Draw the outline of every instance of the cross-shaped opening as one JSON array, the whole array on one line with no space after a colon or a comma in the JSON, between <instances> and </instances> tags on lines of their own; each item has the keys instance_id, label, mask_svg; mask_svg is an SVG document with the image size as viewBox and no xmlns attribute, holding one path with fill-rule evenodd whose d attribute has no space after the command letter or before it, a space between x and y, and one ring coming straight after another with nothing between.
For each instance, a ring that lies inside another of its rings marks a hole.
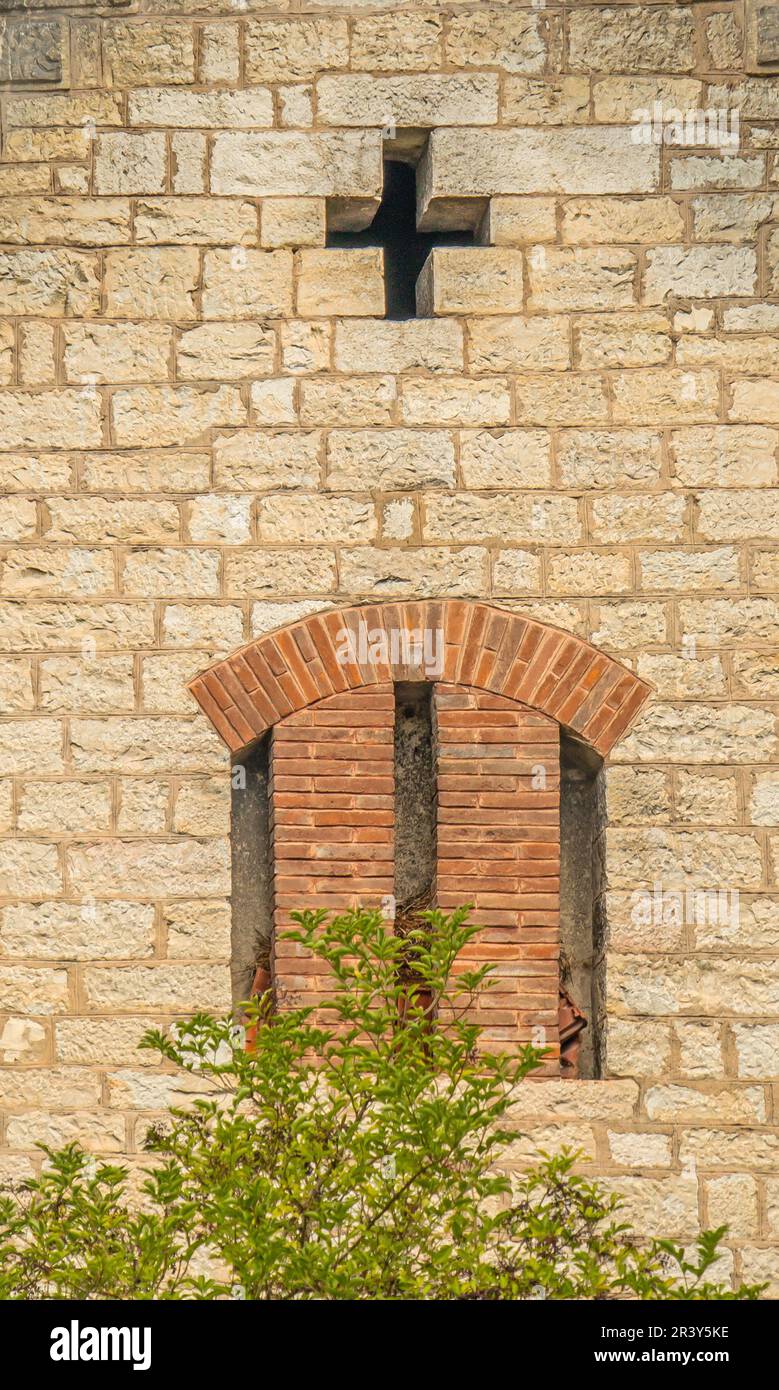
<instances>
[{"instance_id":1,"label":"cross-shaped opening","mask_svg":"<svg viewBox=\"0 0 779 1390\"><path fill-rule=\"evenodd\" d=\"M341 231L331 225L334 220L330 203L328 209L327 247L382 247L384 251L385 279L385 314L388 319L403 320L417 316L416 295L416 282L429 253L434 246L456 245L467 246L475 244L474 232L465 230L424 233L418 230L416 219L416 170L410 163L389 159L384 162L384 179L382 199L378 211L369 226L361 231ZM342 215L343 203L339 203L339 211Z\"/></svg>"}]
</instances>

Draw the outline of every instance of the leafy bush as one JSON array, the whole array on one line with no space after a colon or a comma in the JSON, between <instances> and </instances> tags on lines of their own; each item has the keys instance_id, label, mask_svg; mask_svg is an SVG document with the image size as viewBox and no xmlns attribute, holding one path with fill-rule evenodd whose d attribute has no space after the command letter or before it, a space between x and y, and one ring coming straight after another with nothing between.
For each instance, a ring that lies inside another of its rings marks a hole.
<instances>
[{"instance_id":1,"label":"leafy bush","mask_svg":"<svg viewBox=\"0 0 779 1390\"><path fill-rule=\"evenodd\" d=\"M477 1055L478 1028L466 1020L465 1007L489 969L461 973L454 963L474 933L464 909L450 916L429 912L426 925L393 935L377 913L352 911L327 922L321 913L298 913L293 938L314 952L333 974L333 1002L324 1010L270 1011L258 1003L256 1035L248 1050L232 1023L201 1015L178 1027L174 1037L150 1032L141 1044L208 1083L208 1090L148 1134L147 1148L153 1156L138 1200L122 1167L93 1160L74 1145L48 1155L43 1174L0 1199L0 1296L7 1298L165 1298L495 1300L529 1298L719 1299L757 1297L755 1288L731 1292L706 1281L723 1231L702 1235L693 1261L669 1241L637 1242L620 1219L617 1201L575 1171L575 1154L547 1158L521 1179L506 1175L506 1149L518 1135L511 1114L517 1087L538 1064L540 1054L531 1047L515 1058Z\"/></svg>"}]
</instances>

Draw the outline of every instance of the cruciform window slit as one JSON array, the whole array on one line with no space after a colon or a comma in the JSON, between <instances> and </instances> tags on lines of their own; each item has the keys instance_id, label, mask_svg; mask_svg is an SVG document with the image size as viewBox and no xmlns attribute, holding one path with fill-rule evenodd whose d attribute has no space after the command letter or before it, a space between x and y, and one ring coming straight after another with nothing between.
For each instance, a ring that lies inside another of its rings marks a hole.
<instances>
[{"instance_id":1,"label":"cruciform window slit","mask_svg":"<svg viewBox=\"0 0 779 1390\"><path fill-rule=\"evenodd\" d=\"M386 160L384 166L384 183L381 204L370 226L359 232L334 230L331 226L330 207L328 213L327 245L331 247L382 247L384 251L386 315L387 319L402 320L417 316L416 282L429 253L433 247L450 245L465 246L475 245L473 231L419 232L416 222L416 171L412 165L398 160Z\"/></svg>"}]
</instances>

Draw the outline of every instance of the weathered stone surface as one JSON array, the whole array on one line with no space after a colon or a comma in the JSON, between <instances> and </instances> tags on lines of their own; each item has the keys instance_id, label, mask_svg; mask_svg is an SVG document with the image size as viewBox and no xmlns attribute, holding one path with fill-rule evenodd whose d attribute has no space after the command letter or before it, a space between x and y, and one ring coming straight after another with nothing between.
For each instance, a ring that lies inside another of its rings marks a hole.
<instances>
[{"instance_id":1,"label":"weathered stone surface","mask_svg":"<svg viewBox=\"0 0 779 1390\"><path fill-rule=\"evenodd\" d=\"M5 448L19 448L97 446L102 442L101 401L96 391L87 395L71 388L48 392L5 391L0 394L0 432Z\"/></svg>"},{"instance_id":2,"label":"weathered stone surface","mask_svg":"<svg viewBox=\"0 0 779 1390\"><path fill-rule=\"evenodd\" d=\"M42 708L53 713L66 713L88 711L97 713L110 712L131 712L134 704L133 660L130 655L96 657L89 659L69 656L47 657L40 661L40 703Z\"/></svg>"},{"instance_id":3,"label":"weathered stone surface","mask_svg":"<svg viewBox=\"0 0 779 1390\"><path fill-rule=\"evenodd\" d=\"M755 291L757 271L755 252L751 247L712 246L691 248L661 247L648 252L643 297L648 304L661 304L669 295L706 298L721 296L751 295Z\"/></svg>"},{"instance_id":4,"label":"weathered stone surface","mask_svg":"<svg viewBox=\"0 0 779 1390\"><path fill-rule=\"evenodd\" d=\"M101 1154L120 1154L126 1147L126 1125L124 1117L94 1110L63 1114L52 1113L46 1110L30 1110L24 1114L10 1118L6 1128L6 1141L12 1148L29 1149L37 1153L40 1143L58 1149L69 1143L77 1143L89 1152Z\"/></svg>"},{"instance_id":5,"label":"weathered stone surface","mask_svg":"<svg viewBox=\"0 0 779 1390\"><path fill-rule=\"evenodd\" d=\"M621 1133L608 1130L608 1141L612 1162L620 1167L635 1168L667 1168L671 1166L671 1137L651 1132Z\"/></svg>"},{"instance_id":6,"label":"weathered stone surface","mask_svg":"<svg viewBox=\"0 0 779 1390\"><path fill-rule=\"evenodd\" d=\"M296 17L291 19L262 19L249 21L246 26L246 75L249 82L276 81L290 82L316 76L320 71L348 66L349 40L347 24L344 18L319 17L302 19Z\"/></svg>"},{"instance_id":7,"label":"weathered stone surface","mask_svg":"<svg viewBox=\"0 0 779 1390\"><path fill-rule=\"evenodd\" d=\"M152 965L104 968L88 967L84 973L89 1009L97 1012L160 1009L181 1013L193 1010L213 1010L221 1012L229 1005L229 976L225 965L162 963Z\"/></svg>"},{"instance_id":8,"label":"weathered stone surface","mask_svg":"<svg viewBox=\"0 0 779 1390\"><path fill-rule=\"evenodd\" d=\"M93 773L122 771L128 773L155 773L208 772L225 767L225 754L213 731L203 723L161 716L154 718L73 719L71 728L72 765L78 772ZM112 845L94 847L93 860L97 861ZM162 845L157 847L162 851L172 846ZM119 865L116 873L124 872Z\"/></svg>"},{"instance_id":9,"label":"weathered stone surface","mask_svg":"<svg viewBox=\"0 0 779 1390\"><path fill-rule=\"evenodd\" d=\"M509 424L511 415L511 395L509 383L505 378L490 378L449 377L445 378L410 378L403 382L401 400L401 418L404 425L469 425L500 426Z\"/></svg>"},{"instance_id":10,"label":"weathered stone surface","mask_svg":"<svg viewBox=\"0 0 779 1390\"><path fill-rule=\"evenodd\" d=\"M441 39L443 32L443 20L433 13L423 11L417 14L412 11L401 13L390 13L355 19L352 26L351 49L353 65L359 71L369 70L390 71L394 69L411 70L425 70L437 66L442 56Z\"/></svg>"},{"instance_id":11,"label":"weathered stone surface","mask_svg":"<svg viewBox=\"0 0 779 1390\"><path fill-rule=\"evenodd\" d=\"M228 380L264 375L272 371L275 359L276 341L273 331L259 324L249 322L235 323L220 323L212 322L184 331L179 337L177 345L177 370L179 378L191 380L209 380L215 377Z\"/></svg>"},{"instance_id":12,"label":"weathered stone surface","mask_svg":"<svg viewBox=\"0 0 779 1390\"><path fill-rule=\"evenodd\" d=\"M296 311L306 317L337 315L379 315L384 312L385 298L382 250L373 248L323 249L303 249L299 254L299 273L296 290Z\"/></svg>"},{"instance_id":13,"label":"weathered stone surface","mask_svg":"<svg viewBox=\"0 0 779 1390\"><path fill-rule=\"evenodd\" d=\"M631 6L577 10L570 15L570 61L574 70L602 72L686 72L692 69L694 61L694 32L693 17L687 9L660 7Z\"/></svg>"},{"instance_id":14,"label":"weathered stone surface","mask_svg":"<svg viewBox=\"0 0 779 1390\"><path fill-rule=\"evenodd\" d=\"M507 596L526 594L538 594L541 590L541 562L539 556L529 551L514 548L495 552L492 567L492 575L493 591L496 595Z\"/></svg>"},{"instance_id":15,"label":"weathered stone surface","mask_svg":"<svg viewBox=\"0 0 779 1390\"><path fill-rule=\"evenodd\" d=\"M776 452L779 435L776 430L756 425L736 426L694 427L672 431L670 446L675 475L681 483L692 486L748 486L763 483L772 484L777 482Z\"/></svg>"},{"instance_id":16,"label":"weathered stone surface","mask_svg":"<svg viewBox=\"0 0 779 1390\"><path fill-rule=\"evenodd\" d=\"M491 197L485 216L481 236L488 244L497 246L508 245L530 244L554 240L556 235L555 203L553 198L507 197Z\"/></svg>"},{"instance_id":17,"label":"weathered stone surface","mask_svg":"<svg viewBox=\"0 0 779 1390\"><path fill-rule=\"evenodd\" d=\"M668 616L666 608L662 603L641 601L621 602L601 601L593 612L591 638L594 644L605 647L609 651L621 653L650 644L666 642L668 634Z\"/></svg>"},{"instance_id":18,"label":"weathered stone surface","mask_svg":"<svg viewBox=\"0 0 779 1390\"><path fill-rule=\"evenodd\" d=\"M56 845L37 841L7 840L0 844L0 891L4 895L11 895L21 898L34 898L60 894L63 885L62 872Z\"/></svg>"},{"instance_id":19,"label":"weathered stone surface","mask_svg":"<svg viewBox=\"0 0 779 1390\"><path fill-rule=\"evenodd\" d=\"M774 712L747 705L665 705L653 704L639 719L633 729L614 750L613 757L617 762L669 761L676 763L694 763L771 761L778 749Z\"/></svg>"},{"instance_id":20,"label":"weathered stone surface","mask_svg":"<svg viewBox=\"0 0 779 1390\"><path fill-rule=\"evenodd\" d=\"M751 539L776 539L779 535L779 490L764 489L703 492L698 494L698 513L697 528L701 537L707 540L722 540L733 541Z\"/></svg>"},{"instance_id":21,"label":"weathered stone surface","mask_svg":"<svg viewBox=\"0 0 779 1390\"><path fill-rule=\"evenodd\" d=\"M215 90L202 92L147 87L130 93L128 103L130 124L157 127L196 127L204 130L213 129L265 128L273 125L273 105L271 92L258 86L246 91Z\"/></svg>"},{"instance_id":22,"label":"weathered stone surface","mask_svg":"<svg viewBox=\"0 0 779 1390\"><path fill-rule=\"evenodd\" d=\"M86 596L112 595L115 587L112 557L107 549L89 550L81 548L33 547L7 551L0 579L0 593L16 597L43 595Z\"/></svg>"},{"instance_id":23,"label":"weathered stone surface","mask_svg":"<svg viewBox=\"0 0 779 1390\"><path fill-rule=\"evenodd\" d=\"M580 534L580 522L575 499L558 496L504 493L491 496L465 495L450 496L438 495L429 497L424 533L428 539L440 541L444 538L460 542L493 540L536 541L550 540L559 543L576 543Z\"/></svg>"},{"instance_id":24,"label":"weathered stone surface","mask_svg":"<svg viewBox=\"0 0 779 1390\"><path fill-rule=\"evenodd\" d=\"M160 84L188 84L195 79L194 33L190 24L175 22L157 22L139 23L115 21L106 27L103 42L104 68L106 80L112 87L139 87Z\"/></svg>"},{"instance_id":25,"label":"weathered stone surface","mask_svg":"<svg viewBox=\"0 0 779 1390\"><path fill-rule=\"evenodd\" d=\"M575 76L535 78L509 76L504 82L502 106L503 121L520 125L567 125L587 122L589 118L590 98L589 81L585 78Z\"/></svg>"},{"instance_id":26,"label":"weathered stone surface","mask_svg":"<svg viewBox=\"0 0 779 1390\"><path fill-rule=\"evenodd\" d=\"M747 242L756 238L759 228L775 214L776 197L768 194L745 194L727 193L704 196L693 199L692 204L695 235L697 241L724 241Z\"/></svg>"},{"instance_id":27,"label":"weathered stone surface","mask_svg":"<svg viewBox=\"0 0 779 1390\"><path fill-rule=\"evenodd\" d=\"M139 244L164 244L225 245L236 247L255 245L258 239L256 209L251 203L226 199L162 197L140 199L136 207L135 238Z\"/></svg>"},{"instance_id":28,"label":"weathered stone surface","mask_svg":"<svg viewBox=\"0 0 779 1390\"><path fill-rule=\"evenodd\" d=\"M653 366L670 361L672 346L669 323L663 315L649 310L614 314L603 313L579 318L574 332L575 350L578 350L579 364L584 369Z\"/></svg>"},{"instance_id":29,"label":"weathered stone surface","mask_svg":"<svg viewBox=\"0 0 779 1390\"><path fill-rule=\"evenodd\" d=\"M571 430L561 431L558 449L558 463L561 481L565 487L605 488L643 486L656 482L660 473L660 435L650 430Z\"/></svg>"},{"instance_id":30,"label":"weathered stone surface","mask_svg":"<svg viewBox=\"0 0 779 1390\"><path fill-rule=\"evenodd\" d=\"M377 319L346 319L336 324L334 355L337 370L347 372L461 371L463 366L463 331L459 323L446 319L439 321L410 319L401 321Z\"/></svg>"},{"instance_id":31,"label":"weathered stone surface","mask_svg":"<svg viewBox=\"0 0 779 1390\"><path fill-rule=\"evenodd\" d=\"M497 121L498 101L498 79L489 72L471 76L444 74L440 75L377 77L365 74L320 77L317 83L318 114L321 124L341 127L434 126L486 125Z\"/></svg>"},{"instance_id":32,"label":"weathered stone surface","mask_svg":"<svg viewBox=\"0 0 779 1390\"><path fill-rule=\"evenodd\" d=\"M533 12L498 9L485 13L476 12L455 14L447 29L445 41L445 60L456 67L495 67L510 72L543 73L547 50L541 17Z\"/></svg>"},{"instance_id":33,"label":"weathered stone surface","mask_svg":"<svg viewBox=\"0 0 779 1390\"><path fill-rule=\"evenodd\" d=\"M263 595L330 594L336 589L336 565L333 551L319 547L302 550L298 548L256 548L246 548L227 557L225 587L229 594L239 596Z\"/></svg>"},{"instance_id":34,"label":"weathered stone surface","mask_svg":"<svg viewBox=\"0 0 779 1390\"><path fill-rule=\"evenodd\" d=\"M649 1076L662 1074L667 1070L670 1060L670 1031L666 1024L643 1019L627 1021L613 1016L607 1022L607 1058L609 1075Z\"/></svg>"},{"instance_id":35,"label":"weathered stone surface","mask_svg":"<svg viewBox=\"0 0 779 1390\"><path fill-rule=\"evenodd\" d=\"M320 198L268 198L263 200L261 212L261 244L267 248L324 246L326 237L325 200Z\"/></svg>"},{"instance_id":36,"label":"weathered stone surface","mask_svg":"<svg viewBox=\"0 0 779 1390\"><path fill-rule=\"evenodd\" d=\"M384 548L380 550L364 547L342 550L340 564L341 585L351 594L380 597L479 596L485 594L488 576L488 556L486 550L475 547L451 548L426 546L422 548Z\"/></svg>"},{"instance_id":37,"label":"weathered stone surface","mask_svg":"<svg viewBox=\"0 0 779 1390\"><path fill-rule=\"evenodd\" d=\"M550 426L605 424L608 416L608 405L603 379L599 374L584 372L558 372L553 375L525 372L515 377L517 423Z\"/></svg>"},{"instance_id":38,"label":"weathered stone surface","mask_svg":"<svg viewBox=\"0 0 779 1390\"><path fill-rule=\"evenodd\" d=\"M549 592L557 594L610 594L628 592L633 588L632 567L629 555L602 551L577 551L557 552L550 557L548 567L548 580Z\"/></svg>"},{"instance_id":39,"label":"weathered stone surface","mask_svg":"<svg viewBox=\"0 0 779 1390\"><path fill-rule=\"evenodd\" d=\"M206 647L228 653L242 644L244 626L243 613L239 607L224 605L208 605L200 603L196 605L188 604L170 604L165 607L162 620L162 636L164 645L175 647Z\"/></svg>"},{"instance_id":40,"label":"weathered stone surface","mask_svg":"<svg viewBox=\"0 0 779 1390\"><path fill-rule=\"evenodd\" d=\"M625 308L633 303L636 260L633 253L623 248L594 249L576 248L540 248L529 255L529 308L552 311Z\"/></svg>"},{"instance_id":41,"label":"weathered stone surface","mask_svg":"<svg viewBox=\"0 0 779 1390\"><path fill-rule=\"evenodd\" d=\"M64 363L66 379L72 383L108 382L112 383L167 380L172 338L171 328L161 324L100 324L93 322L69 325L64 330Z\"/></svg>"},{"instance_id":42,"label":"weathered stone surface","mask_svg":"<svg viewBox=\"0 0 779 1390\"><path fill-rule=\"evenodd\" d=\"M21 84L34 83L61 83L67 69L67 28L60 17L48 20L6 19L0 20L0 82Z\"/></svg>"},{"instance_id":43,"label":"weathered stone surface","mask_svg":"<svg viewBox=\"0 0 779 1390\"><path fill-rule=\"evenodd\" d=\"M714 369L706 368L695 371L669 367L665 368L650 368L640 372L617 373L613 379L614 401L614 419L620 423L656 425L660 423L681 424L690 422L716 420L719 412L719 375Z\"/></svg>"},{"instance_id":44,"label":"weathered stone surface","mask_svg":"<svg viewBox=\"0 0 779 1390\"><path fill-rule=\"evenodd\" d=\"M655 108L654 103L658 102L665 118L669 112L698 110L703 104L703 83L691 77L670 76L665 73L656 72L649 76L611 76L593 79L593 104L596 121L602 122L632 122L630 139L636 139L636 128L642 120L653 116Z\"/></svg>"},{"instance_id":45,"label":"weathered stone surface","mask_svg":"<svg viewBox=\"0 0 779 1390\"><path fill-rule=\"evenodd\" d=\"M19 197L4 197L0 210L0 238L3 242L17 245L56 243L99 247L126 242L130 240L130 206L128 200L119 198L59 197Z\"/></svg>"},{"instance_id":46,"label":"weathered stone surface","mask_svg":"<svg viewBox=\"0 0 779 1390\"><path fill-rule=\"evenodd\" d=\"M751 1123L765 1123L765 1094L760 1088L723 1086L710 1090L697 1089L690 1086L668 1085L651 1087L646 1093L645 1102L647 1113L651 1119L662 1121L703 1122L716 1118L722 1123L738 1124Z\"/></svg>"},{"instance_id":47,"label":"weathered stone surface","mask_svg":"<svg viewBox=\"0 0 779 1390\"><path fill-rule=\"evenodd\" d=\"M538 129L495 131L433 129L419 173L423 211L432 200L459 197L489 197L495 194L556 193L582 194L651 192L659 186L659 152L649 146L631 145L628 129L584 126L570 130Z\"/></svg>"},{"instance_id":48,"label":"weathered stone surface","mask_svg":"<svg viewBox=\"0 0 779 1390\"><path fill-rule=\"evenodd\" d=\"M419 431L396 428L389 430L336 430L329 435L327 449L326 485L335 490L358 491L376 488L383 490L413 488L420 486L452 486L455 479L455 456L452 438L447 432L430 430Z\"/></svg>"},{"instance_id":49,"label":"weathered stone surface","mask_svg":"<svg viewBox=\"0 0 779 1390\"><path fill-rule=\"evenodd\" d=\"M183 386L134 387L114 393L111 406L115 440L120 445L176 445L201 442L209 430L216 426L237 425L245 422L245 407L236 388L222 385L215 390Z\"/></svg>"},{"instance_id":50,"label":"weathered stone surface","mask_svg":"<svg viewBox=\"0 0 779 1390\"><path fill-rule=\"evenodd\" d=\"M612 243L617 242L657 244L668 241L678 241L683 238L684 226L681 209L671 198L658 196L653 198L643 199L593 198L565 202L563 212L563 241L573 244Z\"/></svg>"},{"instance_id":51,"label":"weathered stone surface","mask_svg":"<svg viewBox=\"0 0 779 1390\"><path fill-rule=\"evenodd\" d=\"M198 251L193 248L170 248L150 249L142 248L109 252L106 258L106 312L112 318L188 320L196 317L194 295L199 275Z\"/></svg>"},{"instance_id":52,"label":"weathered stone surface","mask_svg":"<svg viewBox=\"0 0 779 1390\"><path fill-rule=\"evenodd\" d=\"M0 252L0 314L88 317L99 312L100 296L96 257L93 253L54 249Z\"/></svg>"},{"instance_id":53,"label":"weathered stone surface","mask_svg":"<svg viewBox=\"0 0 779 1390\"><path fill-rule=\"evenodd\" d=\"M661 550L640 552L641 588L653 591L685 591L701 589L714 591L739 588L740 584L739 558L736 549L731 547L721 547L714 549L694 552Z\"/></svg>"},{"instance_id":54,"label":"weathered stone surface","mask_svg":"<svg viewBox=\"0 0 779 1390\"><path fill-rule=\"evenodd\" d=\"M743 957L668 959L613 954L610 964L609 994L612 1008L619 1014L682 1014L719 1016L723 1014L773 1014L776 1009L779 981L773 968L762 960L753 960Z\"/></svg>"},{"instance_id":55,"label":"weathered stone surface","mask_svg":"<svg viewBox=\"0 0 779 1390\"><path fill-rule=\"evenodd\" d=\"M474 317L468 321L468 358L471 371L497 371L565 369L570 365L570 337L568 324L563 316L507 316Z\"/></svg>"},{"instance_id":56,"label":"weathered stone surface","mask_svg":"<svg viewBox=\"0 0 779 1390\"><path fill-rule=\"evenodd\" d=\"M0 951L4 956L35 959L86 960L151 956L154 951L154 910L151 905L120 901L116 902L59 903L55 902L11 905L4 910L0 930ZM85 787L93 784L77 784Z\"/></svg>"},{"instance_id":57,"label":"weathered stone surface","mask_svg":"<svg viewBox=\"0 0 779 1390\"><path fill-rule=\"evenodd\" d=\"M144 597L167 596L183 596L194 598L217 596L219 592L219 551L179 548L137 549L132 551L124 561L121 573L121 586L124 593Z\"/></svg>"},{"instance_id":58,"label":"weathered stone surface","mask_svg":"<svg viewBox=\"0 0 779 1390\"><path fill-rule=\"evenodd\" d=\"M551 448L549 434L543 430L519 429L465 430L460 432L460 464L463 484L467 489L547 487L551 481Z\"/></svg>"},{"instance_id":59,"label":"weathered stone surface","mask_svg":"<svg viewBox=\"0 0 779 1390\"><path fill-rule=\"evenodd\" d=\"M322 449L321 433L317 431L298 432L294 434L261 430L241 432L231 436L217 436L214 445L214 473L217 486L235 491L315 487L319 479Z\"/></svg>"},{"instance_id":60,"label":"weathered stone surface","mask_svg":"<svg viewBox=\"0 0 779 1390\"><path fill-rule=\"evenodd\" d=\"M359 130L327 133L307 136L292 132L274 132L265 135L230 131L215 136L211 158L211 191L218 194L248 194L256 196L337 196L378 200L381 194L382 176L380 132Z\"/></svg>"},{"instance_id":61,"label":"weathered stone surface","mask_svg":"<svg viewBox=\"0 0 779 1390\"><path fill-rule=\"evenodd\" d=\"M99 887L100 893L129 892L141 881L149 895L178 896L187 893L201 893L205 896L229 892L229 845L223 840L204 839L161 843L157 841L116 841L75 847L67 851L69 870L74 887L80 892L94 892Z\"/></svg>"},{"instance_id":62,"label":"weathered stone surface","mask_svg":"<svg viewBox=\"0 0 779 1390\"><path fill-rule=\"evenodd\" d=\"M755 189L763 186L765 174L764 156L742 156L727 152L722 154L678 156L672 159L670 183L672 190L686 191L691 190L713 191L720 189Z\"/></svg>"},{"instance_id":63,"label":"weathered stone surface","mask_svg":"<svg viewBox=\"0 0 779 1390\"><path fill-rule=\"evenodd\" d=\"M257 534L261 542L363 542L371 540L375 536L377 524L374 508L369 502L356 501L350 498L290 495L266 497L259 502L257 512Z\"/></svg>"},{"instance_id":64,"label":"weathered stone surface","mask_svg":"<svg viewBox=\"0 0 779 1390\"><path fill-rule=\"evenodd\" d=\"M151 194L164 192L166 179L166 146L164 133L148 132L141 134L122 132L112 132L99 136L95 158L95 185L97 193Z\"/></svg>"},{"instance_id":65,"label":"weathered stone surface","mask_svg":"<svg viewBox=\"0 0 779 1390\"><path fill-rule=\"evenodd\" d=\"M249 319L284 316L292 312L292 254L288 251L243 250L239 249L210 251L204 257L203 317L207 319Z\"/></svg>"},{"instance_id":66,"label":"weathered stone surface","mask_svg":"<svg viewBox=\"0 0 779 1390\"><path fill-rule=\"evenodd\" d=\"M614 494L594 497L591 504L591 527L593 538L599 542L623 543L632 540L652 539L678 542L683 538L686 502L682 495L670 493L630 495Z\"/></svg>"}]
</instances>

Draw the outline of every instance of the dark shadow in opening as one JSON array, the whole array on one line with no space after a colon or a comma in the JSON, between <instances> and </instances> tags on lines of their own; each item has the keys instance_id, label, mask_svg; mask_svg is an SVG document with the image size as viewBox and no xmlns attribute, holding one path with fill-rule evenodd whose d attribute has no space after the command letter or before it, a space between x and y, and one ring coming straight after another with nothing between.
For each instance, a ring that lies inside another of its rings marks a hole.
<instances>
[{"instance_id":1,"label":"dark shadow in opening","mask_svg":"<svg viewBox=\"0 0 779 1390\"><path fill-rule=\"evenodd\" d=\"M231 773L231 850L232 866L231 973L232 995L234 1003L247 1000L258 965L269 966L273 916L273 882L269 796L269 736L265 735L250 751L233 762Z\"/></svg>"},{"instance_id":2,"label":"dark shadow in opening","mask_svg":"<svg viewBox=\"0 0 779 1390\"><path fill-rule=\"evenodd\" d=\"M360 232L338 231L331 228L328 221L326 245L330 247L384 247L386 314L387 319L402 320L416 317L416 281L432 247L451 245L469 246L475 244L473 232L459 231L424 233L418 231L416 221L416 171L412 165L396 160L386 160L384 166L384 184L381 204L370 226Z\"/></svg>"},{"instance_id":3,"label":"dark shadow in opening","mask_svg":"<svg viewBox=\"0 0 779 1390\"><path fill-rule=\"evenodd\" d=\"M588 1025L580 1035L581 1045L577 1075L582 1078L597 1078L603 1074L603 1051L605 996L605 943L606 931L603 863L605 819L602 760L585 745L561 731L560 833L561 837L560 923L561 941L560 979L562 987L586 1017Z\"/></svg>"}]
</instances>

